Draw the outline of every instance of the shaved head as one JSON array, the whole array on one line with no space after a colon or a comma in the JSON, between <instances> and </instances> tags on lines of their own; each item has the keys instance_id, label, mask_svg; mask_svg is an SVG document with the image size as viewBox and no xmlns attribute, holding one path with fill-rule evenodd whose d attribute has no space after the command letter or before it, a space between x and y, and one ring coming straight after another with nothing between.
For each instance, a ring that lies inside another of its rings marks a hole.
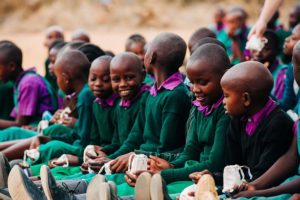
<instances>
[{"instance_id":1,"label":"shaved head","mask_svg":"<svg viewBox=\"0 0 300 200\"><path fill-rule=\"evenodd\" d=\"M74 79L79 78L83 78L87 79L89 71L90 65L90 63L87 58L84 54L77 50L68 50L59 54L57 59L55 63L55 68L59 68L60 69L62 73L68 74L70 77Z\"/></svg>"},{"instance_id":2,"label":"shaved head","mask_svg":"<svg viewBox=\"0 0 300 200\"><path fill-rule=\"evenodd\" d=\"M122 67L122 68L127 69L127 68L134 69L134 70L142 72L143 70L143 66L141 61L137 55L133 53L129 52L126 52L118 54L112 59L111 63L111 67L110 65L111 70Z\"/></svg>"},{"instance_id":3,"label":"shaved head","mask_svg":"<svg viewBox=\"0 0 300 200\"><path fill-rule=\"evenodd\" d=\"M196 50L191 56L188 61L187 66L198 66L191 63L202 62L204 62L209 63L210 69L215 73L223 75L225 72L230 66L230 61L225 51L220 45L214 44L204 44L196 49Z\"/></svg>"},{"instance_id":4,"label":"shaved head","mask_svg":"<svg viewBox=\"0 0 300 200\"><path fill-rule=\"evenodd\" d=\"M178 71L178 69L183 63L185 56L187 47L185 42L181 37L176 34L172 33L162 33L157 36L151 41L147 50L146 56L146 58L149 53L151 54L155 54L155 61L153 62L156 62L158 66L162 66L163 67L168 68L168 71L174 71L172 72Z\"/></svg>"},{"instance_id":5,"label":"shaved head","mask_svg":"<svg viewBox=\"0 0 300 200\"><path fill-rule=\"evenodd\" d=\"M202 28L197 29L191 36L188 42L188 47L190 51L192 50L194 45L200 40L203 38L209 37L212 38L216 38L216 34L211 30L205 27L200 27Z\"/></svg>"},{"instance_id":6,"label":"shaved head","mask_svg":"<svg viewBox=\"0 0 300 200\"><path fill-rule=\"evenodd\" d=\"M273 86L273 80L272 76L270 72L262 63L254 61L248 61L236 65L229 69L224 75L221 80L221 85L224 85L242 93L249 93L251 97L255 100L261 101L265 101L269 96Z\"/></svg>"}]
</instances>

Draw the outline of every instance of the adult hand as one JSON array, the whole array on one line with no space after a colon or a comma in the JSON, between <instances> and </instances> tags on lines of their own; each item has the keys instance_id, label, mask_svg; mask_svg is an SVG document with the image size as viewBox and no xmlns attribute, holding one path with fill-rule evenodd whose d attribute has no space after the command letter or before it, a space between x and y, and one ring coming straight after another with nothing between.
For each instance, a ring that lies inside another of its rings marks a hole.
<instances>
[{"instance_id":1,"label":"adult hand","mask_svg":"<svg viewBox=\"0 0 300 200\"><path fill-rule=\"evenodd\" d=\"M248 40L253 36L255 36L259 38L263 37L263 35L266 30L267 26L267 22L266 22L262 20L258 20L254 25L250 31L248 35Z\"/></svg>"}]
</instances>

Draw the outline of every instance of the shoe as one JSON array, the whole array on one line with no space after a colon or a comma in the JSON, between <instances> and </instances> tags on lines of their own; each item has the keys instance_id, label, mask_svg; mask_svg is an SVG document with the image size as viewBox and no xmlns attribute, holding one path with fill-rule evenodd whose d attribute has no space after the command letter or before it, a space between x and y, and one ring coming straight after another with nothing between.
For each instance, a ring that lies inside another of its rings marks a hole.
<instances>
[{"instance_id":1,"label":"shoe","mask_svg":"<svg viewBox=\"0 0 300 200\"><path fill-rule=\"evenodd\" d=\"M99 187L101 184L106 182L105 176L97 174L97 175L94 176L94 177L91 181L88 186L87 190L86 194L87 192L86 199L89 200L95 200L99 199L101 194L99 190Z\"/></svg>"},{"instance_id":2,"label":"shoe","mask_svg":"<svg viewBox=\"0 0 300 200\"><path fill-rule=\"evenodd\" d=\"M59 187L56 182L55 179L51 173L51 172L47 166L45 165L44 164L41 168L40 173L41 178L42 186L44 193L47 198L47 200L75 200L77 199L74 194L70 191L63 187Z\"/></svg>"},{"instance_id":3,"label":"shoe","mask_svg":"<svg viewBox=\"0 0 300 200\"><path fill-rule=\"evenodd\" d=\"M151 200L150 192L151 174L147 172L143 172L145 173L140 174L136 182L135 187L135 199L138 200Z\"/></svg>"},{"instance_id":4,"label":"shoe","mask_svg":"<svg viewBox=\"0 0 300 200\"><path fill-rule=\"evenodd\" d=\"M19 163L23 163L23 160L21 159L13 159L15 160L11 160L9 163L11 170L15 165L19 165Z\"/></svg>"},{"instance_id":5,"label":"shoe","mask_svg":"<svg viewBox=\"0 0 300 200\"><path fill-rule=\"evenodd\" d=\"M17 200L46 200L46 198L42 191L28 178L20 167L16 166L14 166L9 175L8 180L8 188L12 199Z\"/></svg>"},{"instance_id":6,"label":"shoe","mask_svg":"<svg viewBox=\"0 0 300 200\"><path fill-rule=\"evenodd\" d=\"M101 197L93 200L112 200L111 197L110 185L106 182L102 182L101 184L100 182L99 188L99 192L100 196L98 197Z\"/></svg>"},{"instance_id":7,"label":"shoe","mask_svg":"<svg viewBox=\"0 0 300 200\"><path fill-rule=\"evenodd\" d=\"M117 188L116 184L112 181L108 181L107 183L108 183L110 190L110 192L111 200L118 200L117 192Z\"/></svg>"},{"instance_id":8,"label":"shoe","mask_svg":"<svg viewBox=\"0 0 300 200\"><path fill-rule=\"evenodd\" d=\"M208 174L206 174L202 176L198 182L196 188L195 196L195 200L219 200L218 193L217 195L216 189L215 182L212 176Z\"/></svg>"},{"instance_id":9,"label":"shoe","mask_svg":"<svg viewBox=\"0 0 300 200\"><path fill-rule=\"evenodd\" d=\"M12 199L9 193L8 188L1 188L0 191L0 199L3 200L12 200Z\"/></svg>"},{"instance_id":10,"label":"shoe","mask_svg":"<svg viewBox=\"0 0 300 200\"><path fill-rule=\"evenodd\" d=\"M162 178L160 174L154 174L151 179L150 188L150 192L151 200L171 200L167 192L167 190L165 182Z\"/></svg>"},{"instance_id":11,"label":"shoe","mask_svg":"<svg viewBox=\"0 0 300 200\"><path fill-rule=\"evenodd\" d=\"M4 154L1 151L0 154L0 188L2 188L7 187L8 175L10 171L10 169L11 169L8 161Z\"/></svg>"}]
</instances>

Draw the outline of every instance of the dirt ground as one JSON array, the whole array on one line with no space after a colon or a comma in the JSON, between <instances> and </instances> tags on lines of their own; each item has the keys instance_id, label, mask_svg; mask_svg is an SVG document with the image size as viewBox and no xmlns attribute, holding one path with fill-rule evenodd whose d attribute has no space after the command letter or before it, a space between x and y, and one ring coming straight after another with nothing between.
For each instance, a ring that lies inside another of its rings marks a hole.
<instances>
[{"instance_id":1,"label":"dirt ground","mask_svg":"<svg viewBox=\"0 0 300 200\"><path fill-rule=\"evenodd\" d=\"M250 1L236 0L216 1L214 0L186 5L182 5L170 0L169 4L159 4L160 1L147 0L143 1L139 0L140 4L124 5L118 4L114 7L108 9L85 4L78 6L82 9L66 9L62 7L61 1L57 1L46 8L42 7L31 15L24 17L20 11L10 17L6 17L5 20L0 20L0 40L6 39L11 40L21 47L24 55L23 64L24 68L36 66L41 74L44 74L44 62L47 56L46 48L43 46L44 36L44 31L47 26L53 24L59 24L65 29L66 41L70 40L71 31L77 28L83 28L90 33L91 42L97 44L103 49L112 51L118 53L124 50L125 41L128 36L134 33L141 33L149 41L156 35L161 32L167 31L177 33L187 41L194 30L200 27L211 25L213 13L217 6L221 6L225 8L236 5L243 5L250 15L249 24L252 24L259 14L260 4L257 0ZM280 20L286 24L288 13L297 0L286 0L281 9L281 16ZM64 9L66 12L54 12ZM71 5L73 1L65 0ZM129 2L135 2L132 0L126 0ZM160 6L153 5L154 2Z\"/></svg>"}]
</instances>

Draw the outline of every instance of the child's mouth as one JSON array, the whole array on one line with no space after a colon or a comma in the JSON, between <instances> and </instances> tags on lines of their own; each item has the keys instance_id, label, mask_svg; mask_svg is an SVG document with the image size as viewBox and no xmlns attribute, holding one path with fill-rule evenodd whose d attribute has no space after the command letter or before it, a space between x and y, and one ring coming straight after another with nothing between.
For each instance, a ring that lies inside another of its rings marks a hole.
<instances>
[{"instance_id":1,"label":"child's mouth","mask_svg":"<svg viewBox=\"0 0 300 200\"><path fill-rule=\"evenodd\" d=\"M129 90L124 90L119 92L120 96L127 96L132 92Z\"/></svg>"}]
</instances>

